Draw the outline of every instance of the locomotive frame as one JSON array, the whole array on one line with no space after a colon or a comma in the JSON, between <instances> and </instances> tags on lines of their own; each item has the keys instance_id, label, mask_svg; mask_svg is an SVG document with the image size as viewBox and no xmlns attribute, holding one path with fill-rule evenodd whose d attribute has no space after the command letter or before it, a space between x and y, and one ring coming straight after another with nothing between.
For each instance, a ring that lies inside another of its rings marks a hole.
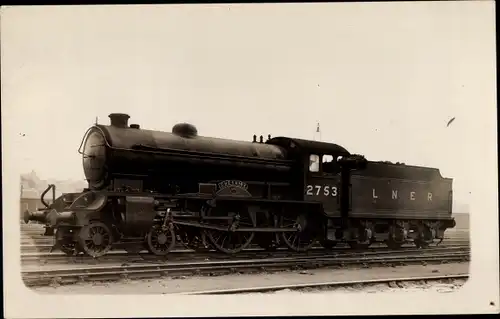
<instances>
[{"instance_id":1,"label":"locomotive frame","mask_svg":"<svg viewBox=\"0 0 500 319\"><path fill-rule=\"evenodd\" d=\"M51 236L55 230L56 246L70 256L81 252L96 258L105 254L116 244L138 245L157 255L166 255L178 242L191 249L214 249L229 254L240 252L253 242L270 251L283 244L294 251L308 251L317 240L327 249L341 242L346 242L354 249L365 248L377 241L385 242L389 247L398 248L404 243L412 242L419 247L426 247L436 239L443 240L445 229L456 226L451 214L451 205L445 210L442 203L452 203L451 179L442 178L436 169L372 162L367 161L363 156L349 153L345 148L335 144L282 137L270 138L266 141L248 143L198 137L196 129L189 125L175 125L172 134L140 130L138 125L127 126L128 114L111 114L111 126L97 125L90 128L84 136L85 147L83 152L84 168L89 181L89 188L80 193L63 194L40 212L25 212L24 221L36 220L46 224L46 235ZM372 202L359 205L366 196L352 197L366 191L362 186L375 181L380 189L386 187L380 182L385 178L404 186L401 192L408 192L402 181L419 186L422 192L428 191L428 202L423 201L410 189L410 202L399 198L395 201L380 200L373 187ZM89 152L84 152L88 141L93 139ZM56 187L50 184L41 199L52 189ZM137 166L126 166L126 158ZM412 208L405 214L401 208ZM363 212L367 207L373 211ZM322 161L327 156L331 161ZM207 167L216 171L206 171Z\"/></svg>"}]
</instances>

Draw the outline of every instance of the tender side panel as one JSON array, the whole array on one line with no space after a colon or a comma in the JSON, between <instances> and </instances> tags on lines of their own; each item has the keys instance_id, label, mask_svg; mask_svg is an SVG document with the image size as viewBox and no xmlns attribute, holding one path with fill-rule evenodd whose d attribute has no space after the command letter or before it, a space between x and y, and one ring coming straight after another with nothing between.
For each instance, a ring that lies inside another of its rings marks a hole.
<instances>
[{"instance_id":1,"label":"tender side panel","mask_svg":"<svg viewBox=\"0 0 500 319\"><path fill-rule=\"evenodd\" d=\"M402 179L380 178L352 175L352 206L351 217L364 217L375 216L381 218L420 219L449 219L451 216L451 180L443 179L437 179L430 181L421 181Z\"/></svg>"}]
</instances>

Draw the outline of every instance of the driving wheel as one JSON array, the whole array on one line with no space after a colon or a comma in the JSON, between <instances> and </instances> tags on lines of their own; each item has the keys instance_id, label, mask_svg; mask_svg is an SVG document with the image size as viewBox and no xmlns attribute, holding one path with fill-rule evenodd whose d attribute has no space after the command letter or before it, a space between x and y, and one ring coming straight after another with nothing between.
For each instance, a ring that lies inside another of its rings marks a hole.
<instances>
[{"instance_id":1,"label":"driving wheel","mask_svg":"<svg viewBox=\"0 0 500 319\"><path fill-rule=\"evenodd\" d=\"M310 249L314 245L316 237L308 228L308 221L306 215L300 215L295 218L289 218L282 216L280 219L280 228L290 228L292 227L297 228L297 232L282 232L281 237L286 246L290 249L294 251L300 252L304 252Z\"/></svg>"}]
</instances>

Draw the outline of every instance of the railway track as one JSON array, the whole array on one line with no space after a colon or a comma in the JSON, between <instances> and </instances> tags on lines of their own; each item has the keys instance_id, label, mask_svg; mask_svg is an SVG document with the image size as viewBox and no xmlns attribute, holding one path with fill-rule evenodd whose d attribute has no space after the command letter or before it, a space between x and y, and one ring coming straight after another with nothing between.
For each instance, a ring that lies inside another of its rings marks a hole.
<instances>
[{"instance_id":1,"label":"railway track","mask_svg":"<svg viewBox=\"0 0 500 319\"><path fill-rule=\"evenodd\" d=\"M53 238L22 238L21 241L21 246L25 249L32 250L37 249L34 247L37 247L42 250L48 250L55 242ZM446 237L443 242L443 243L453 241L453 242L462 241L467 241L470 239L467 237L461 236L463 237Z\"/></svg>"},{"instance_id":2,"label":"railway track","mask_svg":"<svg viewBox=\"0 0 500 319\"><path fill-rule=\"evenodd\" d=\"M52 241L47 243L21 243L21 255L27 255L38 254L39 256L44 257L49 256L50 249L51 249L54 244ZM443 242L439 246L461 245L468 244L470 240L467 238L445 238ZM123 246L119 245L113 248L112 248L111 252L124 252ZM344 249L349 247L346 243L341 243L337 245L336 249ZM375 243L370 247L388 247L381 243ZM63 255L59 250L50 253L51 256ZM262 250L256 245L251 245L250 250ZM180 245L176 247L176 250L183 251L187 250L182 246ZM410 243L403 246L404 247L415 247ZM316 249L322 249L319 245L313 248ZM435 246L437 244L437 240L434 244L431 244L431 246ZM145 252L145 250L141 250L136 253ZM193 252L192 250L189 251Z\"/></svg>"},{"instance_id":3,"label":"railway track","mask_svg":"<svg viewBox=\"0 0 500 319\"><path fill-rule=\"evenodd\" d=\"M131 263L142 262L165 262L171 260L181 261L182 260L225 260L247 258L293 257L308 256L314 256L328 254L334 254L350 252L355 252L347 246L345 247L338 247L328 250L321 247L316 247L305 253L299 253L291 251L285 248L280 248L274 252L266 251L260 248L253 248L247 249L241 253L234 255L229 255L214 251L196 252L192 250L180 249L171 251L167 256L156 256L146 252L136 253L130 253L118 250L111 251L106 255L95 259L91 257L83 255L73 256L68 256L60 252L46 253L25 253L21 255L21 262L24 264L35 263L44 264L53 263L94 264L118 262L127 262ZM417 251L418 249L410 245L404 246L399 250L394 250L382 245L379 247L373 247L363 250L364 253L377 253L384 254L402 251ZM468 243L459 243L455 245L449 244L436 247L432 246L426 249L428 251L446 251L446 249L469 248Z\"/></svg>"},{"instance_id":4,"label":"railway track","mask_svg":"<svg viewBox=\"0 0 500 319\"><path fill-rule=\"evenodd\" d=\"M365 286L379 284L388 284L393 283L397 285L403 282L422 282L450 280L466 279L470 278L468 274L460 274L458 275L441 275L433 276L411 277L406 277L402 278L400 277L379 279L365 280L339 281L301 284L281 285L258 287L227 289L222 289L181 293L177 294L184 295L190 295L227 294L271 293L286 289L296 291L316 289L315 290L357 286L361 285Z\"/></svg>"},{"instance_id":5,"label":"railway track","mask_svg":"<svg viewBox=\"0 0 500 319\"><path fill-rule=\"evenodd\" d=\"M124 279L134 279L151 278L164 276L199 275L205 274L212 275L234 273L240 273L260 271L274 271L296 269L327 267L340 267L360 265L366 267L379 264L387 266L396 264L457 262L469 260L470 252L469 248L461 247L453 249L449 249L445 252L441 251L420 250L412 251L394 251L390 253L382 254L375 252L371 254L364 252L351 252L347 255L342 256L329 254L329 255L287 257L215 261L173 262L131 265L112 265L89 267L71 267L65 266L58 268L31 270L22 271L23 280L27 286L40 286L54 284L68 284L85 281L106 281Z\"/></svg>"}]
</instances>

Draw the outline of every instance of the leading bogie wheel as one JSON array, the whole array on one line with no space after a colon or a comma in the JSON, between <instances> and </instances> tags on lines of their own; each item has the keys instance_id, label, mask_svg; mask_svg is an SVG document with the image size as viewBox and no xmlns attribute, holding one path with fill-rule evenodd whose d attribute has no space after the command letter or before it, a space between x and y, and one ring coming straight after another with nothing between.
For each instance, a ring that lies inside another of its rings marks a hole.
<instances>
[{"instance_id":1,"label":"leading bogie wheel","mask_svg":"<svg viewBox=\"0 0 500 319\"><path fill-rule=\"evenodd\" d=\"M96 221L82 227L80 230L78 237L78 243L83 252L91 257L96 258L104 255L111 249L113 242L113 236L108 226L101 222Z\"/></svg>"},{"instance_id":2,"label":"leading bogie wheel","mask_svg":"<svg viewBox=\"0 0 500 319\"><path fill-rule=\"evenodd\" d=\"M168 254L175 246L175 233L172 227L160 226L154 226L147 235L147 245L148 251L158 256L164 256Z\"/></svg>"}]
</instances>

